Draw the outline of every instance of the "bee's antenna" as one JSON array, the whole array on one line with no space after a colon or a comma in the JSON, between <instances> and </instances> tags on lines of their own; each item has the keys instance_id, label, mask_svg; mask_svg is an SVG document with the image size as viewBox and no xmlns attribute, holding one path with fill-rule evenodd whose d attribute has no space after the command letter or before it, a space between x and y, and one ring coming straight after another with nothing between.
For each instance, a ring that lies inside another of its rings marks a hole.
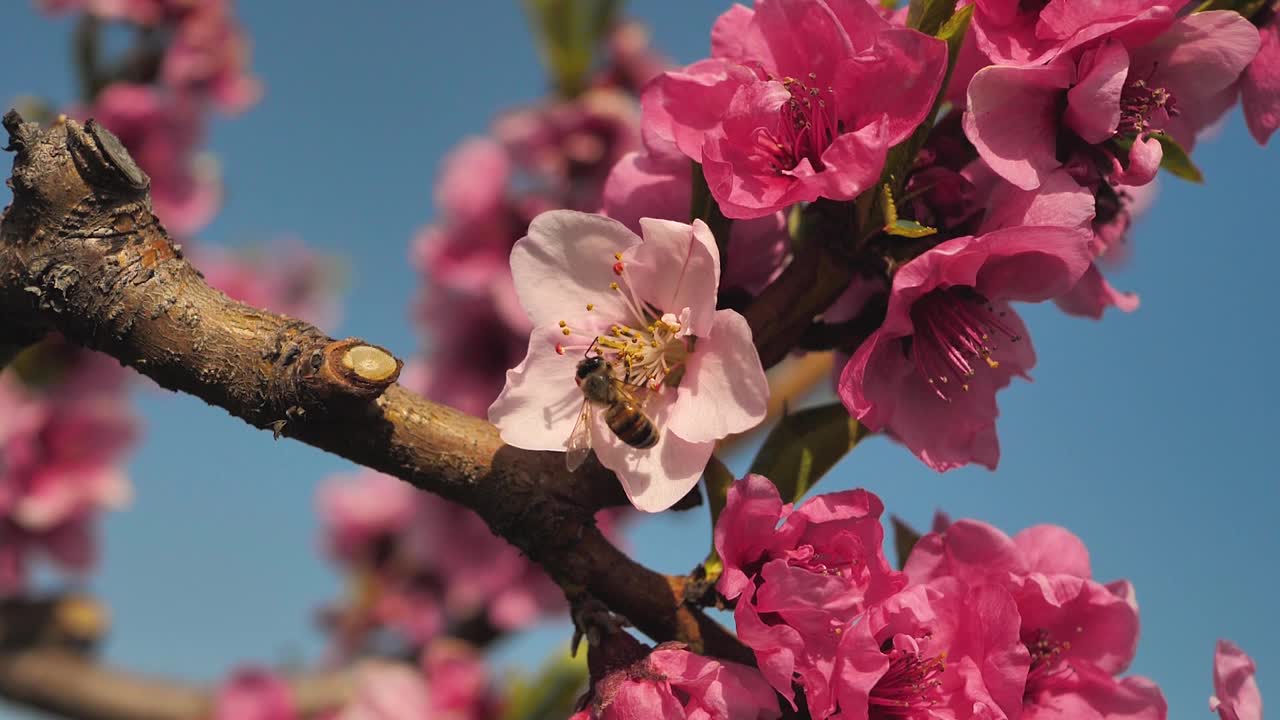
<instances>
[{"instance_id":1,"label":"bee's antenna","mask_svg":"<svg viewBox=\"0 0 1280 720\"><path fill-rule=\"evenodd\" d=\"M599 339L598 334L596 337L584 352L583 357L585 357L595 349Z\"/></svg>"}]
</instances>

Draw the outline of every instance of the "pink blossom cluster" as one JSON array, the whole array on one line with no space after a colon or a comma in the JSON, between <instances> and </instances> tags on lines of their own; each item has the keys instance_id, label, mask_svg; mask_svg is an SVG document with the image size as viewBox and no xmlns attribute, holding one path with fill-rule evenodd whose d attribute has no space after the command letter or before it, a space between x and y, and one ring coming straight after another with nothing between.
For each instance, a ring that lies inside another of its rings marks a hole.
<instances>
[{"instance_id":1,"label":"pink blossom cluster","mask_svg":"<svg viewBox=\"0 0 1280 720\"><path fill-rule=\"evenodd\" d=\"M1132 586L1123 581L1104 584L1092 578L1087 550L1078 538L1058 526L1036 526L1011 538L985 523L964 519L920 538L900 573L890 568L883 554L880 501L864 489L816 496L797 509L782 503L772 482L754 475L734 483L716 529L716 544L726 567L717 587L734 604L740 639L755 651L763 677L786 699L794 702L796 688L803 689L809 714L815 718L1051 718L1165 718L1166 706L1158 687L1146 678L1122 675L1134 656L1138 637L1138 611Z\"/></svg>"},{"instance_id":2,"label":"pink blossom cluster","mask_svg":"<svg viewBox=\"0 0 1280 720\"><path fill-rule=\"evenodd\" d=\"M621 23L609 36L605 61L588 89L577 97L557 99L505 112L494 121L488 135L472 137L459 144L443 162L435 190L436 220L419 232L412 245L412 258L424 278L425 289L414 312L418 324L429 338L425 359L411 383L431 398L479 416L502 390L504 373L523 357L530 325L516 297L507 260L513 246L537 214L557 207L594 212L600 208L606 179L614 165L639 143L637 108L633 93L665 65L647 46L647 36L639 25Z\"/></svg>"},{"instance_id":3,"label":"pink blossom cluster","mask_svg":"<svg viewBox=\"0 0 1280 720\"><path fill-rule=\"evenodd\" d=\"M555 211L538 216L510 253L515 293L503 289L503 308L525 309L530 345L488 413L508 443L533 450L571 450L585 443L574 428L584 389L581 360L593 357L656 426L632 444L604 424L601 397L593 404L589 443L601 463L617 473L637 508L663 510L691 488L715 441L758 424L765 392L751 357L754 334L744 323L731 333L707 323L709 308L726 319L779 277L806 244L836 247L855 271L847 291L814 317L843 362L836 388L849 413L866 427L899 441L939 472L973 463L995 468L999 458L997 393L1017 378L1028 379L1037 357L1015 303L1052 301L1069 313L1098 318L1109 306L1134 311L1138 297L1111 287L1099 267L1128 255L1126 233L1153 196L1155 174L1163 164L1186 176L1195 139L1242 96L1252 130L1265 141L1276 89L1264 43L1275 26L1268 7L1248 18L1233 10L1194 12L1183 1L1139 0L1120 2L982 0L959 4L972 21L954 58L943 40L904 26L910 15L858 0L757 0L752 8L737 4L720 16L711 32L711 57L655 77L642 90L641 148L620 157L605 181L601 212L625 224L628 233L598 218ZM641 261L651 243L671 244L678 227L689 241L656 272ZM834 236L823 236L821 219L854 217ZM692 205L703 186L714 211ZM920 148L904 165L889 151ZM700 222L684 226L694 215L718 225L719 238ZM502 345L512 361L519 349Z\"/></svg>"},{"instance_id":4,"label":"pink blossom cluster","mask_svg":"<svg viewBox=\"0 0 1280 720\"><path fill-rule=\"evenodd\" d=\"M399 644L412 648L423 647L442 634L457 634L465 627L489 626L495 632L521 629L550 613L564 611L564 598L558 587L534 564L493 533L475 513L386 475L364 470L353 475L333 477L321 487L316 501L323 525L325 550L331 559L348 573L353 595L345 605L333 611L329 622L338 650L345 654L361 651L390 631Z\"/></svg>"},{"instance_id":5,"label":"pink blossom cluster","mask_svg":"<svg viewBox=\"0 0 1280 720\"><path fill-rule=\"evenodd\" d=\"M82 573L93 568L97 554L95 528L99 512L128 503L132 489L123 467L124 454L134 445L138 428L127 397L127 374L117 361L52 340L28 350L0 375L0 503L0 597L24 591L32 558L44 557L66 571Z\"/></svg>"}]
</instances>

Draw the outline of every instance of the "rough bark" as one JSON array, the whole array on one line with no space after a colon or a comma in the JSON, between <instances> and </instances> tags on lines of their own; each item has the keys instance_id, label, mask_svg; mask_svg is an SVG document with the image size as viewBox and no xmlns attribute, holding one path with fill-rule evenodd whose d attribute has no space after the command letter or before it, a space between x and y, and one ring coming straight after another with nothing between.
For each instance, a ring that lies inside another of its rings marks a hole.
<instances>
[{"instance_id":1,"label":"rough bark","mask_svg":"<svg viewBox=\"0 0 1280 720\"><path fill-rule=\"evenodd\" d=\"M45 130L11 112L3 120L16 156L11 180L15 198L0 224L0 340L56 330L72 341L109 354L169 389L197 396L252 424L398 477L475 510L491 528L545 568L571 599L592 595L656 640L681 640L709 653L749 662L751 655L729 632L679 601L684 592L680 581L642 568L608 542L593 525L594 510L624 501L617 480L594 462L568 474L561 454L526 451L503 445L493 425L423 399L395 384L400 364L388 351L356 339L335 340L308 323L237 303L207 285L151 213L147 179L112 135L99 125L62 118Z\"/></svg>"}]
</instances>

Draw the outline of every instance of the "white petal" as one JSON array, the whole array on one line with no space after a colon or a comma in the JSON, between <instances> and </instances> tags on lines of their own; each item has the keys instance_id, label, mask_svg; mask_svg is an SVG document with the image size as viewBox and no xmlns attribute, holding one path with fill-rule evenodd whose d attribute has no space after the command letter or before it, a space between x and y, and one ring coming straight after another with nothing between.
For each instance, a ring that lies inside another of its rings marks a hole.
<instances>
[{"instance_id":1,"label":"white petal","mask_svg":"<svg viewBox=\"0 0 1280 720\"><path fill-rule=\"evenodd\" d=\"M582 406L583 396L574 379L580 355L575 353L558 354L555 349L556 344L563 337L556 328L537 328L531 334L526 358L516 367L507 371L505 388L488 410L489 420L498 427L504 442L516 447L532 450L563 450Z\"/></svg>"},{"instance_id":2,"label":"white petal","mask_svg":"<svg viewBox=\"0 0 1280 720\"><path fill-rule=\"evenodd\" d=\"M766 414L769 391L768 384L746 320L734 310L715 311L711 334L698 339L688 363L667 426L670 431L691 442L715 441L730 434L748 430L762 421Z\"/></svg>"}]
</instances>

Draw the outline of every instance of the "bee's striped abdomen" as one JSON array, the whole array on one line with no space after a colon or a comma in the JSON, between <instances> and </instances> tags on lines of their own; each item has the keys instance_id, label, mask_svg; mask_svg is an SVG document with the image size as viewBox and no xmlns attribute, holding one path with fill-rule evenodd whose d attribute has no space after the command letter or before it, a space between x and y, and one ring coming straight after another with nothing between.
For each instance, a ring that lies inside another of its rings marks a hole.
<instances>
[{"instance_id":1,"label":"bee's striped abdomen","mask_svg":"<svg viewBox=\"0 0 1280 720\"><path fill-rule=\"evenodd\" d=\"M659 437L658 428L632 403L623 401L615 403L609 406L605 414L605 423L615 435L626 444L639 449L646 449L655 445Z\"/></svg>"}]
</instances>

